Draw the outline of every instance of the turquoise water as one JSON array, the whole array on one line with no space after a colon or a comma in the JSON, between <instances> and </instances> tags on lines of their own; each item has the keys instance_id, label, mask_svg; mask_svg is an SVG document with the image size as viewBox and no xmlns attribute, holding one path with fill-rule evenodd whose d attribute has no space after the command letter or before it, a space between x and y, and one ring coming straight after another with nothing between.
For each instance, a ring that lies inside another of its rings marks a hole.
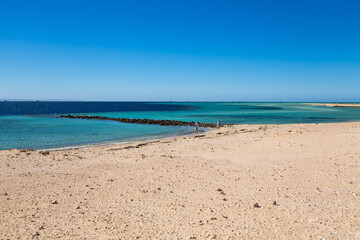
<instances>
[{"instance_id":1,"label":"turquoise water","mask_svg":"<svg viewBox=\"0 0 360 240\"><path fill-rule=\"evenodd\" d=\"M191 106L193 107L185 110L156 112L158 111L138 112L119 112L97 113L90 113L87 115L94 115L112 117L137 118L162 119L171 120L192 121L196 121L208 123L215 123L219 119L222 123L245 124L279 124L302 123L314 123L337 122L360 121L360 108L337 108L318 106L307 105L300 103L231 103L197 102L170 103L174 105Z\"/></svg>"},{"instance_id":2,"label":"turquoise water","mask_svg":"<svg viewBox=\"0 0 360 240\"><path fill-rule=\"evenodd\" d=\"M161 126L151 125L129 124L110 121L93 121L77 119L64 119L34 116L0 116L0 150L15 148L27 148L42 149L66 147L113 142L125 142L129 141L162 137L171 136L181 133L187 133L193 128L185 127Z\"/></svg>"},{"instance_id":3,"label":"turquoise water","mask_svg":"<svg viewBox=\"0 0 360 240\"><path fill-rule=\"evenodd\" d=\"M196 121L210 123L216 123L217 119L223 123L246 124L277 124L300 123L314 123L360 121L360 108L333 108L318 106L311 106L298 103L225 103L188 102L184 103L120 103L121 112L118 105L115 112L101 112L101 106L96 105L97 113L83 112L75 103L66 103L62 108L62 113L73 113L66 112L67 104L72 106L69 111L76 111L76 114L82 114L115 117L161 119L168 119L186 121ZM41 149L65 147L114 142L121 142L170 136L192 132L192 127L180 127L149 125L129 124L107 121L72 119L57 119L54 114L40 115L0 115L0 149L19 148L30 148ZM53 103L46 103L45 113L51 107ZM86 109L90 109L92 103L87 103ZM17 105L12 104L10 113ZM115 103L106 109L113 109ZM9 112L5 105L1 108ZM25 107L26 112L32 110ZM51 108L52 113L57 109Z\"/></svg>"}]
</instances>

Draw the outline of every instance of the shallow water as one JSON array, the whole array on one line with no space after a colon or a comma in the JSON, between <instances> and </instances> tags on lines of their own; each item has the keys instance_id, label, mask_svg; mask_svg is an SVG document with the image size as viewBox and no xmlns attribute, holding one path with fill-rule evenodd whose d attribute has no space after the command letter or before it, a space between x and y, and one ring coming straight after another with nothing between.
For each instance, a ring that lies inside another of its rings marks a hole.
<instances>
[{"instance_id":1,"label":"shallow water","mask_svg":"<svg viewBox=\"0 0 360 240\"><path fill-rule=\"evenodd\" d=\"M161 119L188 121L196 121L210 123L215 123L219 119L222 123L245 124L278 124L301 123L316 123L335 122L360 121L360 108L334 108L319 106L314 106L297 103L238 103L190 102L188 103L171 103L171 105L178 105L183 107L176 111L164 111L160 112L156 111L131 111L123 112L91 113L88 115L97 115L111 117L140 118Z\"/></svg>"},{"instance_id":2,"label":"shallow water","mask_svg":"<svg viewBox=\"0 0 360 240\"><path fill-rule=\"evenodd\" d=\"M19 148L29 148L42 149L75 146L80 146L99 143L112 142L120 142L171 136L181 133L189 132L193 128L185 127L161 126L120 123L111 121L93 121L77 119L64 119L35 116L2 116L0 119L0 149Z\"/></svg>"},{"instance_id":3,"label":"shallow water","mask_svg":"<svg viewBox=\"0 0 360 240\"><path fill-rule=\"evenodd\" d=\"M183 127L148 125L130 124L108 121L71 119L63 119L55 118L56 114L82 114L112 117L166 119L186 121L196 121L210 123L216 123L217 119L223 123L246 124L277 124L300 123L314 123L360 121L360 108L334 108L306 105L299 103L219 103L212 102L152 103L111 102L113 103L95 102L0 102L0 149L19 148L34 148L39 149L65 147L114 142L121 142L170 136L191 132L193 127Z\"/></svg>"}]
</instances>

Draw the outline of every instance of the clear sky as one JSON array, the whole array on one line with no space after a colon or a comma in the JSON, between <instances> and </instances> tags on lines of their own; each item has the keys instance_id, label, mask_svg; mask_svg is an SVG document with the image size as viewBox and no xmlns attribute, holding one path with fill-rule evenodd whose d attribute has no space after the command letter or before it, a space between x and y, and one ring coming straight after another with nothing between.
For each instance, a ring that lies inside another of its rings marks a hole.
<instances>
[{"instance_id":1,"label":"clear sky","mask_svg":"<svg viewBox=\"0 0 360 240\"><path fill-rule=\"evenodd\" d=\"M125 100L177 101L186 100L214 101L218 100L243 101L360 101L360 0L342 0L256 1L197 0L132 1L78 1L74 0L34 1L1 0L0 5L0 99Z\"/></svg>"}]
</instances>

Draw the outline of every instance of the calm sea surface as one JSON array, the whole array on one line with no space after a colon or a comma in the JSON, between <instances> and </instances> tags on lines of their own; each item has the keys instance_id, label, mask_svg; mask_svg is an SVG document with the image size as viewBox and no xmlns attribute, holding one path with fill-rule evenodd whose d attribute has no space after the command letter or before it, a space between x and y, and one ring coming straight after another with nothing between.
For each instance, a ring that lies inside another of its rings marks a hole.
<instances>
[{"instance_id":1,"label":"calm sea surface","mask_svg":"<svg viewBox=\"0 0 360 240\"><path fill-rule=\"evenodd\" d=\"M163 102L159 103L151 102L11 102L1 101L0 106L0 149L19 148L32 148L41 149L78 146L114 142L122 142L186 134L192 131L192 127L181 127L148 125L130 124L107 121L72 119L60 119L55 117L60 114L82 114L114 117L137 118L164 119L187 121L196 121L210 123L216 123L217 119L223 123L246 124L276 124L299 123L314 123L360 121L360 108L333 108L318 106L311 106L298 103L248 103L226 102Z\"/></svg>"}]
</instances>

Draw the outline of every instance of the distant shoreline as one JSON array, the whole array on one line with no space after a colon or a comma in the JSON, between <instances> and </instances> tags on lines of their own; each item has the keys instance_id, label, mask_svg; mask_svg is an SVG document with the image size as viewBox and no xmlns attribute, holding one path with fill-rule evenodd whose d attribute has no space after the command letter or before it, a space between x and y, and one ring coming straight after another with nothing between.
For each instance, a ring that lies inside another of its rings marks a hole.
<instances>
[{"instance_id":1,"label":"distant shoreline","mask_svg":"<svg viewBox=\"0 0 360 240\"><path fill-rule=\"evenodd\" d=\"M306 105L318 106L335 107L339 107L360 108L360 103L303 103Z\"/></svg>"}]
</instances>

